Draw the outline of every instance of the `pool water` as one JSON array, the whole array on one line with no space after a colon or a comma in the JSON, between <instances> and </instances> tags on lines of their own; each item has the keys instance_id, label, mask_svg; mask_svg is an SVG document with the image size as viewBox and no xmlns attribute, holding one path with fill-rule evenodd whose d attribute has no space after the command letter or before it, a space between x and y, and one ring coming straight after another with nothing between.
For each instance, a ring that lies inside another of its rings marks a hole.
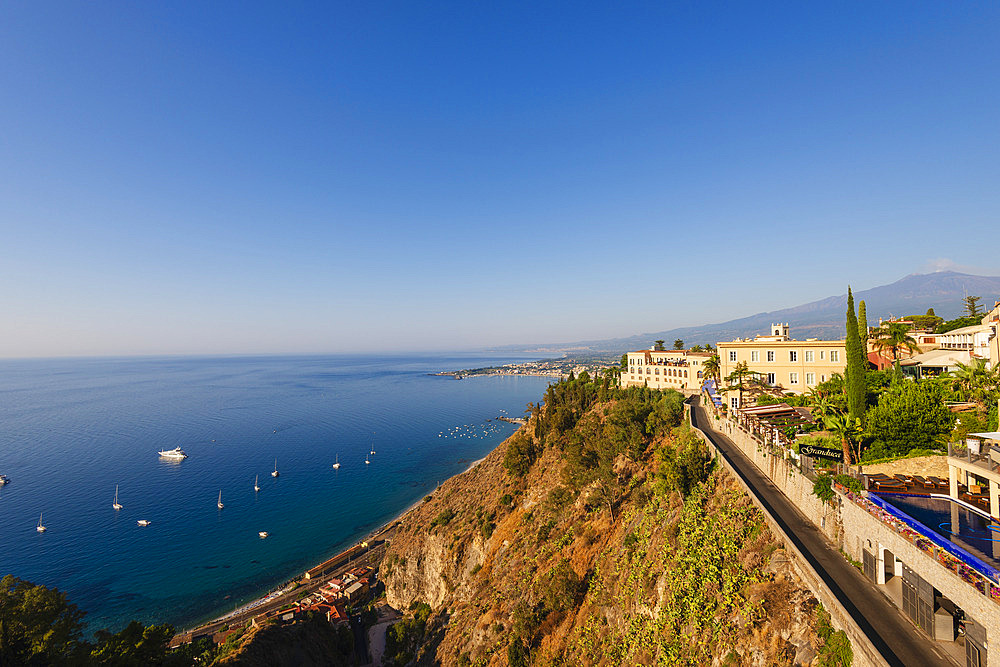
<instances>
[{"instance_id":1,"label":"pool water","mask_svg":"<svg viewBox=\"0 0 1000 667\"><path fill-rule=\"evenodd\" d=\"M913 518L951 542L963 548L973 555L995 568L1000 569L1000 524L987 518L948 499L924 496L884 493L878 493L877 496Z\"/></svg>"}]
</instances>

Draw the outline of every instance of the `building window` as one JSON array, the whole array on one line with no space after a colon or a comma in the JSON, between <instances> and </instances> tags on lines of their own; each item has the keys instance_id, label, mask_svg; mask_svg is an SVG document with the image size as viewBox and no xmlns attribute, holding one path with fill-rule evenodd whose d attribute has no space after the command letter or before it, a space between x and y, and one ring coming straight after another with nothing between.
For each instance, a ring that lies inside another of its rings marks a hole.
<instances>
[{"instance_id":1,"label":"building window","mask_svg":"<svg viewBox=\"0 0 1000 667\"><path fill-rule=\"evenodd\" d=\"M753 362L759 362L760 358L759 351L757 350L753 350L750 354L750 361Z\"/></svg>"},{"instance_id":2,"label":"building window","mask_svg":"<svg viewBox=\"0 0 1000 667\"><path fill-rule=\"evenodd\" d=\"M766 377L767 377L767 383L770 385L775 385L776 383L776 377L774 373L768 373Z\"/></svg>"},{"instance_id":3,"label":"building window","mask_svg":"<svg viewBox=\"0 0 1000 667\"><path fill-rule=\"evenodd\" d=\"M659 375L659 369L657 369L659 368L655 369L655 374L658 375Z\"/></svg>"},{"instance_id":4,"label":"building window","mask_svg":"<svg viewBox=\"0 0 1000 667\"><path fill-rule=\"evenodd\" d=\"M768 354L766 358L768 362L774 362L775 360L775 352L772 350L768 350L766 354Z\"/></svg>"},{"instance_id":5,"label":"building window","mask_svg":"<svg viewBox=\"0 0 1000 667\"><path fill-rule=\"evenodd\" d=\"M807 385L815 385L815 373L807 372L805 375L805 381Z\"/></svg>"},{"instance_id":6,"label":"building window","mask_svg":"<svg viewBox=\"0 0 1000 667\"><path fill-rule=\"evenodd\" d=\"M821 350L819 354L819 356L820 360L824 360L825 355L825 351Z\"/></svg>"},{"instance_id":7,"label":"building window","mask_svg":"<svg viewBox=\"0 0 1000 667\"><path fill-rule=\"evenodd\" d=\"M729 361L732 362L736 362L737 360L737 353L735 350L731 350L730 352L729 350Z\"/></svg>"},{"instance_id":8,"label":"building window","mask_svg":"<svg viewBox=\"0 0 1000 667\"><path fill-rule=\"evenodd\" d=\"M839 351L837 350L831 350L830 353L830 361L833 362L839 362Z\"/></svg>"},{"instance_id":9,"label":"building window","mask_svg":"<svg viewBox=\"0 0 1000 667\"><path fill-rule=\"evenodd\" d=\"M810 350L808 350L804 352L804 361L807 362L814 362L814 351Z\"/></svg>"},{"instance_id":10,"label":"building window","mask_svg":"<svg viewBox=\"0 0 1000 667\"><path fill-rule=\"evenodd\" d=\"M820 379L821 383L826 381L826 377L825 374L820 376L821 380Z\"/></svg>"},{"instance_id":11,"label":"building window","mask_svg":"<svg viewBox=\"0 0 1000 667\"><path fill-rule=\"evenodd\" d=\"M798 358L798 356L797 351L791 350L793 351L789 351L789 361L792 362L797 362Z\"/></svg>"},{"instance_id":12,"label":"building window","mask_svg":"<svg viewBox=\"0 0 1000 667\"><path fill-rule=\"evenodd\" d=\"M738 397L732 397L730 400L731 408L734 409L738 409L739 407L739 401Z\"/></svg>"},{"instance_id":13,"label":"building window","mask_svg":"<svg viewBox=\"0 0 1000 667\"><path fill-rule=\"evenodd\" d=\"M799 376L797 372L791 372L789 375L789 383L792 385L797 385L799 382Z\"/></svg>"}]
</instances>

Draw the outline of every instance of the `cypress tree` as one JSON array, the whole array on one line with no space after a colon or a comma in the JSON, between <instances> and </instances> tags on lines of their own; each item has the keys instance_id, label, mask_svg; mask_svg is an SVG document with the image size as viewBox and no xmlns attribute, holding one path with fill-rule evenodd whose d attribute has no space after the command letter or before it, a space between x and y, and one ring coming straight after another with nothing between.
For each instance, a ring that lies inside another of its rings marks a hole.
<instances>
[{"instance_id":1,"label":"cypress tree","mask_svg":"<svg viewBox=\"0 0 1000 667\"><path fill-rule=\"evenodd\" d=\"M848 303L846 316L846 336L845 340L846 356L846 369L845 374L848 403L848 415L852 421L856 419L863 421L866 407L866 385L865 376L866 356L862 350L859 332L859 323L855 313L855 308L853 295L849 286L848 293Z\"/></svg>"},{"instance_id":2,"label":"cypress tree","mask_svg":"<svg viewBox=\"0 0 1000 667\"><path fill-rule=\"evenodd\" d=\"M866 309L866 304L864 300L861 300L858 305L858 313L859 335L862 346L862 351L866 357L867 352L868 328Z\"/></svg>"}]
</instances>

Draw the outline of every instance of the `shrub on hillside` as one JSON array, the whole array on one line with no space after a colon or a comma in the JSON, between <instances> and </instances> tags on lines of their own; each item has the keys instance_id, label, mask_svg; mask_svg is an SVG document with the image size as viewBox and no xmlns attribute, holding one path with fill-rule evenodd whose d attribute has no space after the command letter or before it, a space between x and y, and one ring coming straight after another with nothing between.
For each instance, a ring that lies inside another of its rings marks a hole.
<instances>
[{"instance_id":1,"label":"shrub on hillside","mask_svg":"<svg viewBox=\"0 0 1000 667\"><path fill-rule=\"evenodd\" d=\"M867 412L866 430L872 444L865 453L864 460L869 460L904 455L914 448L930 449L940 445L951 431L954 420L954 416L945 404L942 389L938 384L928 381L906 381L896 383L880 397L878 404Z\"/></svg>"},{"instance_id":2,"label":"shrub on hillside","mask_svg":"<svg viewBox=\"0 0 1000 667\"><path fill-rule=\"evenodd\" d=\"M539 454L538 448L530 437L522 432L518 432L510 438L503 460L503 465L509 474L515 477L522 477L527 474Z\"/></svg>"},{"instance_id":3,"label":"shrub on hillside","mask_svg":"<svg viewBox=\"0 0 1000 667\"><path fill-rule=\"evenodd\" d=\"M694 489L708 478L712 468L710 455L704 442L690 429L675 429L676 439L674 443L667 443L658 450L659 470L655 484L655 491L661 495L674 491L679 492L682 497L687 497Z\"/></svg>"}]
</instances>

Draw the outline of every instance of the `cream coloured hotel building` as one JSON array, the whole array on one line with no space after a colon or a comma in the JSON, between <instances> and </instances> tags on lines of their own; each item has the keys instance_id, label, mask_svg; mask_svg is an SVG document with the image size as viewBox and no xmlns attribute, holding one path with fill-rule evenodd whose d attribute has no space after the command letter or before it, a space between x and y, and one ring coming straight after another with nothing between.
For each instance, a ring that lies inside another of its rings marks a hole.
<instances>
[{"instance_id":1,"label":"cream coloured hotel building","mask_svg":"<svg viewBox=\"0 0 1000 667\"><path fill-rule=\"evenodd\" d=\"M789 324L772 324L768 334L745 340L739 339L729 342L719 342L717 346L720 359L720 374L723 379L734 371L738 363L746 363L749 370L758 372L765 383L796 394L803 393L829 379L835 373L843 373L846 366L846 356L845 341L809 339L800 341L789 338ZM739 399L733 391L725 399L730 408L738 408Z\"/></svg>"},{"instance_id":2,"label":"cream coloured hotel building","mask_svg":"<svg viewBox=\"0 0 1000 667\"><path fill-rule=\"evenodd\" d=\"M702 367L705 361L711 357L712 353L683 350L649 350L628 352L628 369L621 374L620 383L623 387L646 385L654 389L674 389L684 392L700 392L703 379Z\"/></svg>"}]
</instances>

